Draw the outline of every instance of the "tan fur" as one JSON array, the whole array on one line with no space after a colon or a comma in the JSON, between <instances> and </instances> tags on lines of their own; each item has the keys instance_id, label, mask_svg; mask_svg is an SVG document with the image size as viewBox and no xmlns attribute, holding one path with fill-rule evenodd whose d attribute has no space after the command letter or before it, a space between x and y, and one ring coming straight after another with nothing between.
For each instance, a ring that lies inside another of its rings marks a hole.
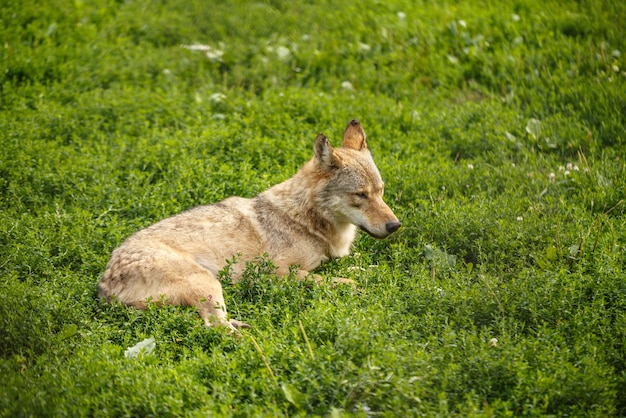
<instances>
[{"instance_id":1,"label":"tan fur","mask_svg":"<svg viewBox=\"0 0 626 418\"><path fill-rule=\"evenodd\" d=\"M344 132L342 147L334 149L322 133L317 136L314 147L314 156L296 175L250 199L233 197L212 205L201 206L159 222L134 234L114 251L98 286L99 296L107 299L116 298L125 304L144 309L147 300L160 301L162 297L169 304L195 306L206 325L224 325L232 328L247 325L235 320L228 321L221 285L216 276L234 256L240 254L240 261L232 265L234 281L239 279L246 261L267 253L278 268L278 275L287 275L291 265L299 265L298 276L305 279L309 272L330 258L348 255L358 227L377 238L385 238L400 227L399 221L382 199L384 184L367 147L365 134L358 120L352 120Z\"/></svg>"}]
</instances>

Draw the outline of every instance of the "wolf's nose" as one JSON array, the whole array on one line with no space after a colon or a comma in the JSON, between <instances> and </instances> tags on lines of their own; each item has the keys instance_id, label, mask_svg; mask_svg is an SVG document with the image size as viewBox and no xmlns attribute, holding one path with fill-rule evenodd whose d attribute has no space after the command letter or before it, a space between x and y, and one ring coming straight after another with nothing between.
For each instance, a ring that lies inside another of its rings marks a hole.
<instances>
[{"instance_id":1,"label":"wolf's nose","mask_svg":"<svg viewBox=\"0 0 626 418\"><path fill-rule=\"evenodd\" d=\"M389 234L390 234L396 231L401 227L401 223L396 221L392 222L390 222L386 223L386 229Z\"/></svg>"}]
</instances>

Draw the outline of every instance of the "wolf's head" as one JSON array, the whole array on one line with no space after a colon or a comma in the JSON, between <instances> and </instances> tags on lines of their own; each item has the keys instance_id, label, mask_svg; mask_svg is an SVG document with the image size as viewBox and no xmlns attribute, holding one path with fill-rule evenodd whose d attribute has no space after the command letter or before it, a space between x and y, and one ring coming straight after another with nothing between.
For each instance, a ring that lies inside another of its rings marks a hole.
<instances>
[{"instance_id":1,"label":"wolf's head","mask_svg":"<svg viewBox=\"0 0 626 418\"><path fill-rule=\"evenodd\" d=\"M348 222L355 225L375 238L385 238L400 228L401 224L392 211L383 200L384 183L367 147L366 136L359 121L355 119L349 122L344 132L342 146L334 149L323 134L318 134L315 143L315 151L314 162L318 169L325 174L327 180L318 196L320 202L333 216L337 221L343 223Z\"/></svg>"}]
</instances>

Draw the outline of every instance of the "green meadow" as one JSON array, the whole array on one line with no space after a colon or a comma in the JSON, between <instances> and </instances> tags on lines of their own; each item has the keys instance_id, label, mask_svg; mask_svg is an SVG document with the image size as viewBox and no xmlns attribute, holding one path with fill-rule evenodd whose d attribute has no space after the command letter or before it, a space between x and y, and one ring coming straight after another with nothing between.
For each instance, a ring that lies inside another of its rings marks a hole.
<instances>
[{"instance_id":1,"label":"green meadow","mask_svg":"<svg viewBox=\"0 0 626 418\"><path fill-rule=\"evenodd\" d=\"M4 0L0 6L0 416L240 416L439 416L480 417L557 416L626 416L626 2L602 0L364 1L72 0ZM243 281L232 285L223 271L226 302L231 315L253 326L236 339L221 329L205 328L193 308L150 305L146 311L99 302L95 289L112 250L134 231L194 206L216 202L232 195L250 197L294 174L312 155L315 135L323 131L336 146L348 120L359 118L386 185L385 198L404 226L383 242L360 233L351 256L329 262L315 272L329 279L320 285L275 276L271 259L248 265ZM331 277L352 278L358 286L332 286Z\"/></svg>"}]
</instances>

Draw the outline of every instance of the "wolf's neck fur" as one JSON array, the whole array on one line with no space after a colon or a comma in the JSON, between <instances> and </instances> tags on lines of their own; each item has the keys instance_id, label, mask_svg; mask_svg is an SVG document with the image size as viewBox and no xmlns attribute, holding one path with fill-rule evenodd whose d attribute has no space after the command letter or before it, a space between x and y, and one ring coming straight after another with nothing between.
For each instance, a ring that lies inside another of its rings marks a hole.
<instances>
[{"instance_id":1,"label":"wolf's neck fur","mask_svg":"<svg viewBox=\"0 0 626 418\"><path fill-rule=\"evenodd\" d=\"M283 215L294 223L306 229L309 233L325 243L326 247L324 252L330 257L341 257L349 254L350 247L355 238L356 230L355 226L347 222L339 220L324 203L319 196L328 179L328 175L316 167L313 159L303 166L299 172L291 178L270 188L264 192L260 196L269 200L275 208L281 211Z\"/></svg>"}]
</instances>

